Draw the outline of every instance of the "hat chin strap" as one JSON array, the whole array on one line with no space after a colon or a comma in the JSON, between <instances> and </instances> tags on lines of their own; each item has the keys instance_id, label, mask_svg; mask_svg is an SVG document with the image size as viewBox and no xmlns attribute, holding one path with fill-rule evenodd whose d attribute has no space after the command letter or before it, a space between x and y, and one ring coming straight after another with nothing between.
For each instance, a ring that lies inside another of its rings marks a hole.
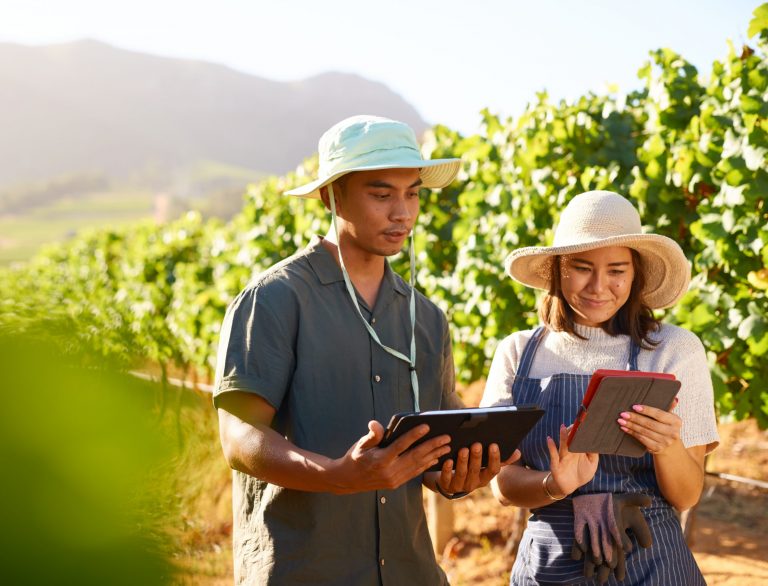
<instances>
[{"instance_id":1,"label":"hat chin strap","mask_svg":"<svg viewBox=\"0 0 768 586\"><path fill-rule=\"evenodd\" d=\"M370 336L381 348L393 356L409 364L411 383L414 400L414 411L420 411L419 400L419 390L416 366L415 321L415 257L414 234L412 229L410 241L410 299L409 303L411 326L410 358L399 352L383 344L374 330L363 315L359 306L355 292L344 263L342 256L337 224L337 218L333 185L329 183L328 188L334 234L341 268L346 288L355 308Z\"/></svg>"}]
</instances>

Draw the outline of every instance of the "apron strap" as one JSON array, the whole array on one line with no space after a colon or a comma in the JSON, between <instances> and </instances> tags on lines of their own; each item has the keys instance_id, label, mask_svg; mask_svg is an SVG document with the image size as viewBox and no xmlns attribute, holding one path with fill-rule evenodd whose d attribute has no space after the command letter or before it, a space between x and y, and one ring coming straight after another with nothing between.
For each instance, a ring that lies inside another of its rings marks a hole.
<instances>
[{"instance_id":1,"label":"apron strap","mask_svg":"<svg viewBox=\"0 0 768 586\"><path fill-rule=\"evenodd\" d=\"M516 395L515 391L522 381L528 377L534 358L540 343L543 339L546 330L543 326L539 326L534 332L531 338L526 345L523 351L518 369L515 375L515 380L513 384L512 393L513 402Z\"/></svg>"},{"instance_id":2,"label":"apron strap","mask_svg":"<svg viewBox=\"0 0 768 586\"><path fill-rule=\"evenodd\" d=\"M637 344L630 337L630 350L629 371L638 371L638 357L641 347Z\"/></svg>"}]
</instances>

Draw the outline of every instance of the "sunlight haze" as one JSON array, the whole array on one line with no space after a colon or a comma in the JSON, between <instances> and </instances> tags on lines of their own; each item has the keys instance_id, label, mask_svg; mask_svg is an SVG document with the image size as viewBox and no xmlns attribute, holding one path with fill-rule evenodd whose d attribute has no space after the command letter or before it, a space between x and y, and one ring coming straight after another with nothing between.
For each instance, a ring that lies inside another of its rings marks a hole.
<instances>
[{"instance_id":1,"label":"sunlight haze","mask_svg":"<svg viewBox=\"0 0 768 586\"><path fill-rule=\"evenodd\" d=\"M643 1L641 10L635 2L602 0L578 2L519 2L492 0L471 3L452 0L412 2L393 0L386 4L346 0L266 2L225 0L220 3L134 0L130 2L82 0L5 0L0 6L0 42L40 45L91 38L126 49L159 55L209 61L272 80L298 80L328 71L355 73L372 80L383 82L413 105L429 123L444 123L465 133L476 130L480 110L486 106L496 113L515 116L544 88L556 99L577 97L589 91L601 93L612 83L625 92L640 86L635 74L653 48L668 47L679 52L706 74L713 60L724 57L729 37L737 46L747 41L745 32L757 1Z\"/></svg>"}]
</instances>

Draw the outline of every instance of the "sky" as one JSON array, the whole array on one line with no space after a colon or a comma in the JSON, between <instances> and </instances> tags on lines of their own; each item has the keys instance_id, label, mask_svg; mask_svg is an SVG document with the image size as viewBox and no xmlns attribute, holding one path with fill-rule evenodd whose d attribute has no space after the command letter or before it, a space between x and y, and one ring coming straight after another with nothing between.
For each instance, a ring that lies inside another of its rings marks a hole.
<instances>
[{"instance_id":1,"label":"sky","mask_svg":"<svg viewBox=\"0 0 768 586\"><path fill-rule=\"evenodd\" d=\"M351 0L1 0L0 5L0 42L40 45L90 38L131 50L159 55L209 61L277 81L298 80L328 71L351 72L383 83L409 101L429 123L441 123L468 134L478 128L482 108L503 116L518 116L539 91L547 90L554 99L573 99L588 92L604 93L612 83L624 92L641 86L636 74L653 48L668 47L680 53L707 76L714 60L725 57L729 38L739 47L747 41L746 30L758 0L524 0L390 0L384 1Z\"/></svg>"}]
</instances>

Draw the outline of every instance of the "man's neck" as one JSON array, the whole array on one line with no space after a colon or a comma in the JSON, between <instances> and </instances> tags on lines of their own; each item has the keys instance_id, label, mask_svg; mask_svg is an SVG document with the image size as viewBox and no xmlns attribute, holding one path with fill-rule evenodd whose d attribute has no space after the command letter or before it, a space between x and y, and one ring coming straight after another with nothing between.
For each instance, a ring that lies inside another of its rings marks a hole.
<instances>
[{"instance_id":1,"label":"man's neck","mask_svg":"<svg viewBox=\"0 0 768 586\"><path fill-rule=\"evenodd\" d=\"M385 257L367 252L355 247L342 244L341 249L345 268L352 283L371 309L373 308L383 279L385 267ZM339 264L338 246L332 227L322 241L322 245L330 252L335 261Z\"/></svg>"}]
</instances>

